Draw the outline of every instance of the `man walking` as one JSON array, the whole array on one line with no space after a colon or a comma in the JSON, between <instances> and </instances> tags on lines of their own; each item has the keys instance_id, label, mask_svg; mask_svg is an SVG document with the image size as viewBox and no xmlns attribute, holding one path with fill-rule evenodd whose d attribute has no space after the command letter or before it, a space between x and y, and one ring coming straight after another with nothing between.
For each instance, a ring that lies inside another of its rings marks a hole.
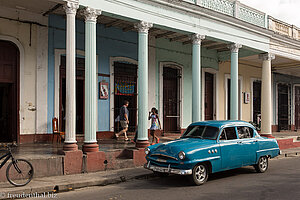
<instances>
[{"instance_id":1,"label":"man walking","mask_svg":"<svg viewBox=\"0 0 300 200\"><path fill-rule=\"evenodd\" d=\"M116 139L123 133L124 133L125 139L125 141L128 141L129 140L127 136L127 133L126 133L128 129L129 121L129 112L127 108L129 104L129 101L125 100L123 105L120 110L120 116L119 114L120 120L120 124L122 128L122 130L118 133L115 134Z\"/></svg>"}]
</instances>

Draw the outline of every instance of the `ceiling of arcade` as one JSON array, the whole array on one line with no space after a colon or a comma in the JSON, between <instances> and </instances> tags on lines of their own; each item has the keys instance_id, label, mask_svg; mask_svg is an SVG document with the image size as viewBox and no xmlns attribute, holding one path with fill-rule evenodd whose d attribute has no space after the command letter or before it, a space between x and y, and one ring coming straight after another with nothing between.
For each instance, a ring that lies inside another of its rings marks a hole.
<instances>
[{"instance_id":1,"label":"ceiling of arcade","mask_svg":"<svg viewBox=\"0 0 300 200\"><path fill-rule=\"evenodd\" d=\"M0 0L0 4L4 7L32 12L46 16L50 14L55 14L65 16L65 12L63 8L62 4L51 1L45 0L28 0L24 1L16 0ZM190 34L188 33L179 33L175 31L167 30L160 28L155 27L149 30L150 35L156 38L164 38L168 39L172 42L181 42L185 45L191 43ZM134 24L136 21L130 19L126 20L119 18L116 16L108 16L104 14L99 17L97 22L104 25L106 28L113 27L117 27L121 29L125 32L131 31L135 31ZM219 51L217 52L229 51L225 42L204 39L201 45L209 50L213 49ZM83 17L79 14L77 14L77 18L83 19Z\"/></svg>"},{"instance_id":2,"label":"ceiling of arcade","mask_svg":"<svg viewBox=\"0 0 300 200\"><path fill-rule=\"evenodd\" d=\"M2 7L6 7L14 9L32 12L45 16L51 14L55 14L65 16L65 12L63 9L62 4L58 3L54 0L51 1L47 0L25 0L27 1L19 0L0 0L0 4ZM174 30L168 30L158 27L154 27L149 30L149 34L157 39L162 38L168 39L172 42L180 42L184 45L191 44L190 33L179 32ZM117 27L121 29L125 32L131 31L135 31L134 24L136 21L128 19L119 18L118 16L114 16L107 14L103 13L98 19L98 23L103 24L106 28L113 27ZM291 74L295 75L296 74L300 74L300 62L294 61L290 59L278 56L276 56L276 59L272 61L272 70L280 73ZM228 43L209 38L202 41L202 46L209 50L215 50L221 54L230 51L227 47ZM256 53L256 55L247 56L247 57L240 58L239 62L250 65L261 67L261 61ZM83 17L79 14L77 14L77 18L83 19Z\"/></svg>"}]
</instances>

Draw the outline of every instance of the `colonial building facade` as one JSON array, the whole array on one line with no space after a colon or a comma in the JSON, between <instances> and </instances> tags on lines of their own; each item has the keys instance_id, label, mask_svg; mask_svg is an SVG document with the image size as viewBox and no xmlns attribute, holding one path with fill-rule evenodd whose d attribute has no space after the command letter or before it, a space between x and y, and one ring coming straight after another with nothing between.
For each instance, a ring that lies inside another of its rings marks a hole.
<instances>
[{"instance_id":1,"label":"colonial building facade","mask_svg":"<svg viewBox=\"0 0 300 200\"><path fill-rule=\"evenodd\" d=\"M116 119L124 100L129 100L130 121L129 130L134 132L137 126L139 133L137 147L148 146L148 113L152 107L158 108L164 132L180 133L192 122L204 120L217 120L238 119L257 122L261 119L261 134L271 137L272 131L300 129L300 69L300 29L273 18L264 13L235 1L225 0L189 0L175 1L166 0L138 1L128 0L116 1L104 0L99 1L85 0L74 1L48 0L29 0L25 2L17 0L2 3L0 10L0 115L0 142L44 142L52 139L52 119L57 117L60 130L65 132L65 150L77 150L77 140L83 139L85 152L98 151L97 138L113 137L113 132L120 130Z\"/></svg>"}]
</instances>

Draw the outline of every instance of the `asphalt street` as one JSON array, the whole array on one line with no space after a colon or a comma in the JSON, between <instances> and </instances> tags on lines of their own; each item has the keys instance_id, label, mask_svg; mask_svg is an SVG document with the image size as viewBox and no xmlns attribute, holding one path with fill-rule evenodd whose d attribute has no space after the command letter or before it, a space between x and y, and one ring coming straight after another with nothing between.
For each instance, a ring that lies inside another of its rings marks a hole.
<instances>
[{"instance_id":1,"label":"asphalt street","mask_svg":"<svg viewBox=\"0 0 300 200\"><path fill-rule=\"evenodd\" d=\"M211 199L216 200L242 199L269 200L300 200L300 157L294 157L292 158L275 159L270 161L269 170L265 173L261 174L254 171L253 167L246 167L234 170L213 174L209 178L208 182L201 186L193 186L189 181L187 177L174 175L167 177L157 177L146 179L135 180L119 184L100 187L91 187L63 193L58 193L57 196L60 199L72 200L77 199L92 200L96 199L111 200L156 200L193 199L198 200L203 199L207 200Z\"/></svg>"}]
</instances>

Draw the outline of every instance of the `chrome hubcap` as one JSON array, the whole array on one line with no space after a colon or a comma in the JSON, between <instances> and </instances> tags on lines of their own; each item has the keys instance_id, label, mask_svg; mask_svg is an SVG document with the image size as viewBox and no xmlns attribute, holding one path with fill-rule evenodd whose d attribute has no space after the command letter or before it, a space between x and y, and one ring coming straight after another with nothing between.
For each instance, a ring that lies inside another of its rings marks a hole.
<instances>
[{"instance_id":1,"label":"chrome hubcap","mask_svg":"<svg viewBox=\"0 0 300 200\"><path fill-rule=\"evenodd\" d=\"M261 170L265 171L263 170L266 170L267 166L267 158L265 157L263 157L260 159L259 166L261 169Z\"/></svg>"},{"instance_id":2,"label":"chrome hubcap","mask_svg":"<svg viewBox=\"0 0 300 200\"><path fill-rule=\"evenodd\" d=\"M205 180L206 176L206 169L203 165L199 165L199 167L198 165L195 171L195 177L199 182L203 182Z\"/></svg>"}]
</instances>

